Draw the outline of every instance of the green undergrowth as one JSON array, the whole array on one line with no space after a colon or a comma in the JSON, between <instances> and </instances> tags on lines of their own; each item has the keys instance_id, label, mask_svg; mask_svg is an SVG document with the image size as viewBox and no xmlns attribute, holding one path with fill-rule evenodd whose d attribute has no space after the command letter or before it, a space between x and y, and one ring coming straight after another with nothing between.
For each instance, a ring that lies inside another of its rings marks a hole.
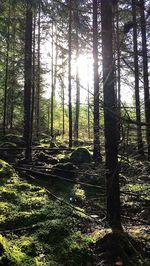
<instances>
[{"instance_id":1,"label":"green undergrowth","mask_svg":"<svg viewBox=\"0 0 150 266\"><path fill-rule=\"evenodd\" d=\"M48 265L52 266L71 265L86 265L91 259L91 249L90 247L94 240L94 237L82 233L81 224L86 224L86 217L78 211L74 210L60 201L49 196L45 189L38 185L33 184L19 177L7 163L0 161L0 265L17 265L21 266L28 265L32 266L33 265L44 266ZM79 188L70 187L71 191L65 191L65 195L66 201L73 192L79 199L84 199L84 192Z\"/></svg>"}]
</instances>

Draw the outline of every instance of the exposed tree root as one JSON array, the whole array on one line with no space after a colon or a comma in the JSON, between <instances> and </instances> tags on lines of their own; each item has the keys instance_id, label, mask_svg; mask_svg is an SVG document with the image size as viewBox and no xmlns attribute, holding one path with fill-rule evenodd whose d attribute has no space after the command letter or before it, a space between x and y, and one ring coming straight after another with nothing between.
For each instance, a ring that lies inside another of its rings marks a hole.
<instances>
[{"instance_id":1,"label":"exposed tree root","mask_svg":"<svg viewBox=\"0 0 150 266\"><path fill-rule=\"evenodd\" d=\"M95 256L95 260L94 265L103 265L111 266L115 265L130 266L136 266L140 265L149 266L148 261L144 260L144 253L142 245L140 242L138 242L126 233L122 232L115 232L107 234L105 236L97 241L95 251L96 255Z\"/></svg>"}]
</instances>

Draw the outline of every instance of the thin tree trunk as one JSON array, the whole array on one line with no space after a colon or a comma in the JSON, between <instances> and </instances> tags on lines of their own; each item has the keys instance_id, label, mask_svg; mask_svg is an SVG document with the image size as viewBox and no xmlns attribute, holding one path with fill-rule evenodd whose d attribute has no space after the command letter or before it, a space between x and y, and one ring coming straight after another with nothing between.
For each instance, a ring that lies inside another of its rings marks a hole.
<instances>
[{"instance_id":1,"label":"thin tree trunk","mask_svg":"<svg viewBox=\"0 0 150 266\"><path fill-rule=\"evenodd\" d=\"M143 70L144 88L144 94L145 112L145 117L147 125L146 129L146 133L148 149L148 158L150 161L150 106L149 89L148 71L148 67L147 50L146 32L146 28L145 13L144 14L145 7L144 0L140 0L140 10L141 24L142 42L142 47L143 65Z\"/></svg>"},{"instance_id":2,"label":"thin tree trunk","mask_svg":"<svg viewBox=\"0 0 150 266\"><path fill-rule=\"evenodd\" d=\"M12 80L13 80L11 88L11 92L10 107L10 129L14 128L13 127L14 110L14 93L16 81L15 64L15 50L16 46L15 48L16 38L16 21L14 21L13 26L13 30L12 34L13 38L13 52L12 50L13 55L12 70ZM12 10L13 14L13 18L15 18L16 13L15 11L15 7L13 6Z\"/></svg>"},{"instance_id":3,"label":"thin tree trunk","mask_svg":"<svg viewBox=\"0 0 150 266\"><path fill-rule=\"evenodd\" d=\"M114 86L114 69L113 56L112 33L112 6L113 8L112 0L102 0L101 3L102 30L102 47L103 69L103 79L104 101L104 111L105 133L105 141L106 161L107 175L106 173L107 191L107 218L110 226L114 229L121 229L120 201L119 175L118 172L118 157L117 159L118 151L118 143L117 145L118 140L117 133L118 135L117 124L117 120L115 115L116 109L116 98Z\"/></svg>"},{"instance_id":4,"label":"thin tree trunk","mask_svg":"<svg viewBox=\"0 0 150 266\"><path fill-rule=\"evenodd\" d=\"M117 104L119 120L118 125L118 140L120 140L120 134L121 136L120 127L121 111L121 51L120 47L121 48L120 42L119 25L119 14L118 5L117 3L116 18L117 34Z\"/></svg>"},{"instance_id":5,"label":"thin tree trunk","mask_svg":"<svg viewBox=\"0 0 150 266\"><path fill-rule=\"evenodd\" d=\"M76 115L75 119L74 132L74 136L77 141L78 141L79 135L79 121L80 105L80 92L79 75L78 59L79 57L79 45L78 28L78 24L76 27L76 63L77 61L76 70Z\"/></svg>"},{"instance_id":6,"label":"thin tree trunk","mask_svg":"<svg viewBox=\"0 0 150 266\"><path fill-rule=\"evenodd\" d=\"M88 92L87 99L87 119L88 133L88 138L90 141L91 136L90 127L90 90L89 77L88 79L89 75L89 65L87 65L87 88Z\"/></svg>"},{"instance_id":7,"label":"thin tree trunk","mask_svg":"<svg viewBox=\"0 0 150 266\"><path fill-rule=\"evenodd\" d=\"M100 134L99 115L100 117L99 110L99 83L98 64L98 23L97 16L98 2L97 0L93 0L93 50L94 68L94 151L93 156L95 160L101 160L100 149Z\"/></svg>"},{"instance_id":8,"label":"thin tree trunk","mask_svg":"<svg viewBox=\"0 0 150 266\"><path fill-rule=\"evenodd\" d=\"M55 43L55 58L54 73L54 99L55 97L55 93L57 81L57 71L58 57L58 38L57 25L55 28L55 34L56 38Z\"/></svg>"},{"instance_id":9,"label":"thin tree trunk","mask_svg":"<svg viewBox=\"0 0 150 266\"><path fill-rule=\"evenodd\" d=\"M87 105L88 111L87 109L88 117L88 137L89 141L91 137L90 128L90 95L89 84L89 80L87 85L88 91L88 107Z\"/></svg>"},{"instance_id":10,"label":"thin tree trunk","mask_svg":"<svg viewBox=\"0 0 150 266\"><path fill-rule=\"evenodd\" d=\"M32 80L32 8L30 4L27 4L26 17L26 21L25 40L25 77L24 96L24 138L26 146L25 153L25 159L28 161L32 159L31 142L32 138L31 133L31 100Z\"/></svg>"},{"instance_id":11,"label":"thin tree trunk","mask_svg":"<svg viewBox=\"0 0 150 266\"><path fill-rule=\"evenodd\" d=\"M137 136L138 152L140 155L144 155L143 144L142 139L141 122L141 115L140 104L139 87L139 74L138 57L138 52L137 35L137 27L136 10L136 4L135 0L132 0L132 7L133 25L133 38L134 54L134 58L135 76L135 92L136 110L136 119L138 124L137 127Z\"/></svg>"},{"instance_id":12,"label":"thin tree trunk","mask_svg":"<svg viewBox=\"0 0 150 266\"><path fill-rule=\"evenodd\" d=\"M39 136L40 128L40 100L41 84L41 64L40 60L41 46L41 5L39 1L38 21L38 57L37 61L38 59L37 68L37 91L36 95L37 99L36 104L36 133L37 137Z\"/></svg>"},{"instance_id":13,"label":"thin tree trunk","mask_svg":"<svg viewBox=\"0 0 150 266\"><path fill-rule=\"evenodd\" d=\"M35 102L35 51L36 35L35 33L36 29L36 12L34 9L34 15L33 30L33 51L32 66L32 97L31 112L31 130L33 133L33 124L34 118Z\"/></svg>"},{"instance_id":14,"label":"thin tree trunk","mask_svg":"<svg viewBox=\"0 0 150 266\"><path fill-rule=\"evenodd\" d=\"M7 100L8 84L8 74L9 62L9 58L10 42L10 13L11 11L10 0L9 1L9 10L8 17L7 32L6 49L6 63L5 78L4 95L4 105L3 109L4 107L3 120L3 133L5 136L6 130L6 124L7 108Z\"/></svg>"},{"instance_id":15,"label":"thin tree trunk","mask_svg":"<svg viewBox=\"0 0 150 266\"><path fill-rule=\"evenodd\" d=\"M69 55L68 62L69 60L68 65L68 86L69 102L69 146L71 149L72 145L72 92L71 75L71 59L72 55L71 57L72 51L72 21L72 0L69 0L69 8L70 6L69 13L69 44L68 42L69 48Z\"/></svg>"},{"instance_id":16,"label":"thin tree trunk","mask_svg":"<svg viewBox=\"0 0 150 266\"><path fill-rule=\"evenodd\" d=\"M62 135L64 138L65 130L65 91L64 76L65 74L63 70L62 72L61 82L62 96ZM63 65L63 56L62 58L62 67Z\"/></svg>"},{"instance_id":17,"label":"thin tree trunk","mask_svg":"<svg viewBox=\"0 0 150 266\"><path fill-rule=\"evenodd\" d=\"M54 137L54 124L53 126L54 122L54 26L52 21L52 47L51 62L51 137L52 141Z\"/></svg>"}]
</instances>

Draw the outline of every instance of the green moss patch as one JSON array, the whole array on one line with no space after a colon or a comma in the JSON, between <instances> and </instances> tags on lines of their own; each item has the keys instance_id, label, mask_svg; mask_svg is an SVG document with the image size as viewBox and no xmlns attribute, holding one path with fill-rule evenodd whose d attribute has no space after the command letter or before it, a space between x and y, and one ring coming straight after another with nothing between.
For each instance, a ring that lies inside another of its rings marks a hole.
<instances>
[{"instance_id":1,"label":"green moss patch","mask_svg":"<svg viewBox=\"0 0 150 266\"><path fill-rule=\"evenodd\" d=\"M0 160L0 182L1 184L1 180L5 178L6 179L10 178L11 177L13 173L13 169L12 168L9 164L2 160Z\"/></svg>"},{"instance_id":2,"label":"green moss patch","mask_svg":"<svg viewBox=\"0 0 150 266\"><path fill-rule=\"evenodd\" d=\"M34 185L20 178L7 163L2 162L3 166L11 170L10 171L6 182L1 183L0 188L0 258L0 265L35 265L46 266L50 265L54 266L69 265L86 265L86 262L90 261L92 256L90 246L93 241L93 239L86 235L81 233L79 225L86 222L85 217L81 216L79 212L74 210L68 206L49 196L44 188L38 185ZM69 196L73 194L80 199L84 198L83 191L75 186L71 185L70 187L68 186L64 193L65 197L69 200ZM60 188L54 186L52 192L57 193Z\"/></svg>"}]
</instances>

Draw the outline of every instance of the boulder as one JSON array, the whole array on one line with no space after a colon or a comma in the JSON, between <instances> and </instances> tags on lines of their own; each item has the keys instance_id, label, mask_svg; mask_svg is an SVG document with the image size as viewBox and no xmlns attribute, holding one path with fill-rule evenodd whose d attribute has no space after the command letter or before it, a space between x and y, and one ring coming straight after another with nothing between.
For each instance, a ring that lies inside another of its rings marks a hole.
<instances>
[{"instance_id":1,"label":"boulder","mask_svg":"<svg viewBox=\"0 0 150 266\"><path fill-rule=\"evenodd\" d=\"M71 162L75 163L76 164L90 163L91 161L91 155L87 149L85 148L78 148L74 151L73 151L70 157Z\"/></svg>"},{"instance_id":2,"label":"boulder","mask_svg":"<svg viewBox=\"0 0 150 266\"><path fill-rule=\"evenodd\" d=\"M68 178L72 177L75 177L76 175L76 173L78 169L76 166L69 162L65 163L59 163L55 165L52 169L52 173L55 175L61 176L63 177L67 177L65 178L70 177Z\"/></svg>"},{"instance_id":3,"label":"boulder","mask_svg":"<svg viewBox=\"0 0 150 266\"><path fill-rule=\"evenodd\" d=\"M57 164L58 162L58 160L52 156L49 155L43 152L39 152L41 153L37 153L35 157L36 159L36 161L41 162L47 163L48 165L48 163L51 164Z\"/></svg>"},{"instance_id":4,"label":"boulder","mask_svg":"<svg viewBox=\"0 0 150 266\"><path fill-rule=\"evenodd\" d=\"M24 147L25 145L25 143L22 136L18 135L10 134L8 134L2 138L2 142L5 142L12 143L16 144L17 147Z\"/></svg>"}]
</instances>

